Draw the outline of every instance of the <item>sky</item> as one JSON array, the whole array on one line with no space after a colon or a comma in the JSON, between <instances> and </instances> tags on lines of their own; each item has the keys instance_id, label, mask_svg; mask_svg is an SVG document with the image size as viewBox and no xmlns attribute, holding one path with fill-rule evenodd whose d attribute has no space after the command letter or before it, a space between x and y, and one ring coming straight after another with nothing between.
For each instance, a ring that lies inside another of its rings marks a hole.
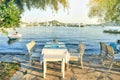
<instances>
[{"instance_id":1,"label":"sky","mask_svg":"<svg viewBox=\"0 0 120 80\"><path fill-rule=\"evenodd\" d=\"M46 10L34 9L29 10L25 9L25 11L22 15L21 21L30 23L31 22L41 22L46 21L57 20L61 22L70 23L80 23L91 24L95 24L97 23L97 19L93 18L88 18L89 7L88 6L89 0L67 0L69 1L69 6L71 7L67 10L62 9L64 8L60 8L56 14L55 10L54 13L51 9L51 8L48 7Z\"/></svg>"}]
</instances>

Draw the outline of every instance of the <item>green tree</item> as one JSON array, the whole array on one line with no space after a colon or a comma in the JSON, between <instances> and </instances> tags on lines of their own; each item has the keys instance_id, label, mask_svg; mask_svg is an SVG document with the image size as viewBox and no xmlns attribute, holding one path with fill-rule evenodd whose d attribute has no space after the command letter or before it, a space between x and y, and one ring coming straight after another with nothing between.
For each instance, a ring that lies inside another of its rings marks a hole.
<instances>
[{"instance_id":1,"label":"green tree","mask_svg":"<svg viewBox=\"0 0 120 80\"><path fill-rule=\"evenodd\" d=\"M19 26L20 20L20 14L21 14L18 8L14 5L14 1L12 0L8 3L7 2L7 6L5 3L1 2L0 5L0 27L1 31L3 31L4 33L5 29L6 28L14 28Z\"/></svg>"},{"instance_id":2,"label":"green tree","mask_svg":"<svg viewBox=\"0 0 120 80\"><path fill-rule=\"evenodd\" d=\"M61 8L61 4L65 10L65 8L68 8L68 1L66 0L0 0L0 30L4 32L5 32L7 31L3 28L15 28L19 26L20 20L20 16L21 12L25 11L24 10L24 6L27 6L28 9L35 8L39 8L43 10L46 10L47 7L51 7L52 10L58 11L59 8Z\"/></svg>"},{"instance_id":3,"label":"green tree","mask_svg":"<svg viewBox=\"0 0 120 80\"><path fill-rule=\"evenodd\" d=\"M48 7L52 7L50 8L56 11L58 11L59 8L61 8L60 4L61 5L65 8L68 8L68 0L14 0L14 1L16 5L20 10L24 11L24 6L27 6L28 9L35 8L39 8L43 10L44 10ZM11 0L5 0L5 3L7 3Z\"/></svg>"},{"instance_id":4,"label":"green tree","mask_svg":"<svg viewBox=\"0 0 120 80\"><path fill-rule=\"evenodd\" d=\"M103 20L107 22L111 22L112 21L113 22L120 23L120 0L90 0L89 5L90 10L89 13L89 17L99 17L101 21L102 20Z\"/></svg>"}]
</instances>

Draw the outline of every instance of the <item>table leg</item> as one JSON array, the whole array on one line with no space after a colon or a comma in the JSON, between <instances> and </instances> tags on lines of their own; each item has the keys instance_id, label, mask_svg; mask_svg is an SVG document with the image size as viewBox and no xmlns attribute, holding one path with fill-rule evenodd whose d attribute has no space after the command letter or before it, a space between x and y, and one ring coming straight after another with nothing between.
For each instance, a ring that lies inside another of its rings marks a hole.
<instances>
[{"instance_id":1,"label":"table leg","mask_svg":"<svg viewBox=\"0 0 120 80\"><path fill-rule=\"evenodd\" d=\"M46 78L46 71L47 65L45 60L43 64L43 70L44 68L43 73L43 77Z\"/></svg>"},{"instance_id":2,"label":"table leg","mask_svg":"<svg viewBox=\"0 0 120 80\"><path fill-rule=\"evenodd\" d=\"M61 71L62 69L62 76L64 79L64 73L65 75L64 71L65 73L65 59L62 59L62 64L61 69L62 67Z\"/></svg>"}]
</instances>

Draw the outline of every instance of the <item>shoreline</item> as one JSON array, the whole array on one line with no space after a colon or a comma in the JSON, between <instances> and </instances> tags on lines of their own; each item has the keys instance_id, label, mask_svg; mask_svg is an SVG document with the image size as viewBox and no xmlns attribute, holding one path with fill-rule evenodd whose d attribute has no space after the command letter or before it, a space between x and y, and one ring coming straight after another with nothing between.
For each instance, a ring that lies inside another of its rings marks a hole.
<instances>
[{"instance_id":1,"label":"shoreline","mask_svg":"<svg viewBox=\"0 0 120 80\"><path fill-rule=\"evenodd\" d=\"M24 54L25 53L21 54L22 53L15 54L16 52L12 53L7 53L9 54L4 53L0 53L0 55L24 55L22 56L27 55L28 55L28 53ZM84 54L84 56L98 56L100 54L95 53L97 54L93 53L91 54Z\"/></svg>"}]
</instances>

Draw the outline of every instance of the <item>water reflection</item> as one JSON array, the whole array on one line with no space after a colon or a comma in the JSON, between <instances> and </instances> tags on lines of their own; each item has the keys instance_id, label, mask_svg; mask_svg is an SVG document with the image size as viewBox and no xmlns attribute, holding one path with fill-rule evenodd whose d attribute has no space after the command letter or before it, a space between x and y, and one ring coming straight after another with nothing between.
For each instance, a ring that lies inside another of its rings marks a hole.
<instances>
[{"instance_id":1,"label":"water reflection","mask_svg":"<svg viewBox=\"0 0 120 80\"><path fill-rule=\"evenodd\" d=\"M16 39L9 39L8 42L9 45L14 43L20 41L20 38Z\"/></svg>"}]
</instances>

